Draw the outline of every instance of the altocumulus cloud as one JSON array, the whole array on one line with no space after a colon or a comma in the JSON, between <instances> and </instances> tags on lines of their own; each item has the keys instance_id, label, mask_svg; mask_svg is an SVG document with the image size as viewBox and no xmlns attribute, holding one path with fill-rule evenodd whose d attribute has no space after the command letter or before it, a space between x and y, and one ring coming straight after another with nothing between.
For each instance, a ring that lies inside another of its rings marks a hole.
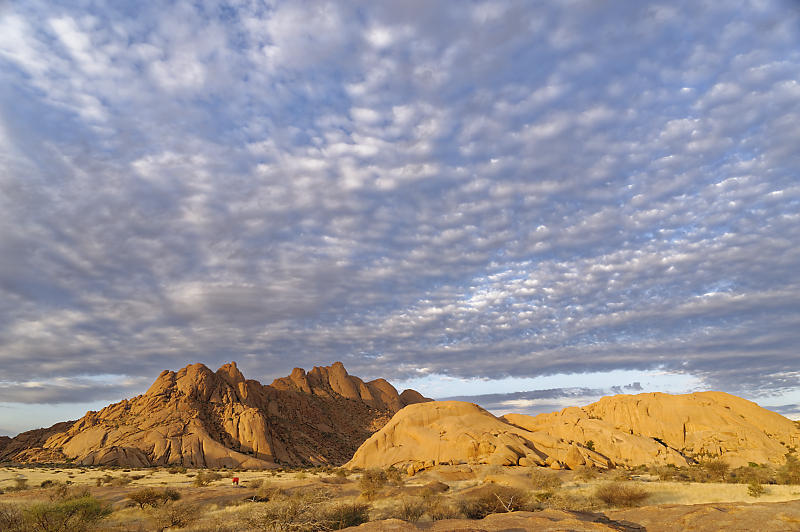
<instances>
[{"instance_id":1,"label":"altocumulus cloud","mask_svg":"<svg viewBox=\"0 0 800 532\"><path fill-rule=\"evenodd\" d=\"M11 402L61 402L120 397L164 370L200 360L214 365L234 358L251 377L267 377L339 359L355 374L403 379L423 374L489 378L650 368L695 375L714 388L747 394L798 389L797 346L800 342L800 150L800 20L797 3L780 1L686 2L587 1L519 2L173 2L50 2L27 0L0 5L0 398Z\"/></svg>"}]
</instances>

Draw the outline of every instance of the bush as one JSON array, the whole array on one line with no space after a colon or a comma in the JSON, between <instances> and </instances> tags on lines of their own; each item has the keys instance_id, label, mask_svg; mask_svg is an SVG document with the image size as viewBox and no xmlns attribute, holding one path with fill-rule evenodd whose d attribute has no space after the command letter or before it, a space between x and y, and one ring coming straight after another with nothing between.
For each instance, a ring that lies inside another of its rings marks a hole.
<instances>
[{"instance_id":1,"label":"bush","mask_svg":"<svg viewBox=\"0 0 800 532\"><path fill-rule=\"evenodd\" d=\"M532 470L531 473L532 486L534 489L539 491L556 489L561 486L562 481L557 472L549 469L537 467Z\"/></svg>"},{"instance_id":2,"label":"bush","mask_svg":"<svg viewBox=\"0 0 800 532\"><path fill-rule=\"evenodd\" d=\"M613 482L598 487L595 493L596 497L608 505L630 507L637 506L644 502L650 495L646 490L636 485L618 482Z\"/></svg>"},{"instance_id":3,"label":"bush","mask_svg":"<svg viewBox=\"0 0 800 532\"><path fill-rule=\"evenodd\" d=\"M424 501L418 498L403 498L401 501L397 510L396 517L404 521L415 523L419 520L426 511L426 507Z\"/></svg>"},{"instance_id":4,"label":"bush","mask_svg":"<svg viewBox=\"0 0 800 532\"><path fill-rule=\"evenodd\" d=\"M268 502L263 504L260 509L252 513L247 521L251 527L262 530L277 530L281 531L298 530L333 530L358 525L368 520L369 505L356 503L350 504L329 504L330 494L323 490L309 490L295 493L291 495L278 495Z\"/></svg>"},{"instance_id":5,"label":"bush","mask_svg":"<svg viewBox=\"0 0 800 532\"><path fill-rule=\"evenodd\" d=\"M458 509L451 505L447 500L447 499L439 494L431 494L423 496L423 500L425 505L425 513L434 521L455 518L458 516Z\"/></svg>"},{"instance_id":6,"label":"bush","mask_svg":"<svg viewBox=\"0 0 800 532\"><path fill-rule=\"evenodd\" d=\"M155 507L151 507L148 512L151 520L156 526L159 531L172 527L185 527L197 520L200 516L200 507L195 505L176 502L171 502Z\"/></svg>"},{"instance_id":7,"label":"bush","mask_svg":"<svg viewBox=\"0 0 800 532\"><path fill-rule=\"evenodd\" d=\"M485 486L482 490L459 500L459 509L463 515L469 519L482 519L488 515L495 513L504 513L514 511L532 511L539 508L532 500L529 493L519 489L503 486Z\"/></svg>"},{"instance_id":8,"label":"bush","mask_svg":"<svg viewBox=\"0 0 800 532\"><path fill-rule=\"evenodd\" d=\"M212 471L199 471L195 478L193 482L195 486L199 487L203 487L208 485L212 482L220 479L223 477L219 473Z\"/></svg>"},{"instance_id":9,"label":"bush","mask_svg":"<svg viewBox=\"0 0 800 532\"><path fill-rule=\"evenodd\" d=\"M20 532L25 530L23 513L18 505L0 503L0 530L11 532Z\"/></svg>"},{"instance_id":10,"label":"bush","mask_svg":"<svg viewBox=\"0 0 800 532\"><path fill-rule=\"evenodd\" d=\"M579 480L586 481L592 480L598 477L600 473L595 467L587 466L579 466L574 471L575 475Z\"/></svg>"},{"instance_id":11,"label":"bush","mask_svg":"<svg viewBox=\"0 0 800 532\"><path fill-rule=\"evenodd\" d=\"M700 463L700 466L708 475L710 479L724 482L731 466L722 459L710 459Z\"/></svg>"},{"instance_id":12,"label":"bush","mask_svg":"<svg viewBox=\"0 0 800 532\"><path fill-rule=\"evenodd\" d=\"M778 469L778 481L782 484L800 484L800 461L794 455L787 453L785 456L785 464Z\"/></svg>"},{"instance_id":13,"label":"bush","mask_svg":"<svg viewBox=\"0 0 800 532\"><path fill-rule=\"evenodd\" d=\"M389 467L385 472L387 481L392 483L396 485L403 485L403 475L401 471L393 467Z\"/></svg>"},{"instance_id":14,"label":"bush","mask_svg":"<svg viewBox=\"0 0 800 532\"><path fill-rule=\"evenodd\" d=\"M182 466L173 466L168 469L168 473L173 474L184 474L187 472L187 468Z\"/></svg>"},{"instance_id":15,"label":"bush","mask_svg":"<svg viewBox=\"0 0 800 532\"><path fill-rule=\"evenodd\" d=\"M176 490L172 488L161 489L153 488L144 488L133 492L128 495L129 499L138 504L142 510L146 505L154 508L172 501L176 501L180 499L180 493Z\"/></svg>"},{"instance_id":16,"label":"bush","mask_svg":"<svg viewBox=\"0 0 800 532\"><path fill-rule=\"evenodd\" d=\"M57 502L45 502L33 504L23 510L24 520L28 530L47 532L68 530L72 532L88 530L99 521L111 513L111 509L102 502L91 496L86 496Z\"/></svg>"},{"instance_id":17,"label":"bush","mask_svg":"<svg viewBox=\"0 0 800 532\"><path fill-rule=\"evenodd\" d=\"M737 468L731 471L728 477L728 481L736 483L745 484L757 483L760 484L775 484L777 481L774 469L766 464L762 465L750 463L750 465Z\"/></svg>"},{"instance_id":18,"label":"bush","mask_svg":"<svg viewBox=\"0 0 800 532\"><path fill-rule=\"evenodd\" d=\"M368 504L352 502L354 503L343 503L334 505L328 508L326 519L328 523L328 528L334 530L338 530L362 524L369 521L369 511L370 507Z\"/></svg>"},{"instance_id":19,"label":"bush","mask_svg":"<svg viewBox=\"0 0 800 532\"><path fill-rule=\"evenodd\" d=\"M261 484L256 493L250 500L254 502L267 502L277 497L283 497L287 495L283 489L272 486L270 483L266 482Z\"/></svg>"},{"instance_id":20,"label":"bush","mask_svg":"<svg viewBox=\"0 0 800 532\"><path fill-rule=\"evenodd\" d=\"M49 501L62 501L92 496L89 490L86 486L81 487L71 488L68 485L60 483L55 483L48 495Z\"/></svg>"},{"instance_id":21,"label":"bush","mask_svg":"<svg viewBox=\"0 0 800 532\"><path fill-rule=\"evenodd\" d=\"M374 499L380 491L386 484L388 480L386 472L380 469L371 469L363 472L359 482L359 487L362 495L368 500Z\"/></svg>"},{"instance_id":22,"label":"bush","mask_svg":"<svg viewBox=\"0 0 800 532\"><path fill-rule=\"evenodd\" d=\"M592 512L598 510L600 505L598 499L594 497L588 497L584 495L560 491L554 493L548 492L551 495L543 501L546 507L559 510L587 512Z\"/></svg>"},{"instance_id":23,"label":"bush","mask_svg":"<svg viewBox=\"0 0 800 532\"><path fill-rule=\"evenodd\" d=\"M752 497L757 498L763 495L767 492L766 488L761 484L757 482L753 482L748 485L747 492L748 490L748 495Z\"/></svg>"}]
</instances>

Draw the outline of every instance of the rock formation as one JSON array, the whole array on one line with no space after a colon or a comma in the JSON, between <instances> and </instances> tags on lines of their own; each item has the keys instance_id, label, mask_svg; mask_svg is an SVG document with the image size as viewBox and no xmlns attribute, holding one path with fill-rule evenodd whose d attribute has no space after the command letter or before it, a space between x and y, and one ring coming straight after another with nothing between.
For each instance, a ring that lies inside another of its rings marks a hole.
<instances>
[{"instance_id":1,"label":"rock formation","mask_svg":"<svg viewBox=\"0 0 800 532\"><path fill-rule=\"evenodd\" d=\"M709 457L719 457L735 467L749 462L782 464L786 453L800 446L800 428L797 423L746 400L720 392L704 392L682 395L655 393L606 397L584 408L570 407L559 412L534 416L510 414L497 418L474 404L454 401L417 404L405 408L360 447L346 467L379 467L398 466L416 470L440 463L482 463L506 465L543 465L572 468L585 465L604 467L668 464L683 465Z\"/></svg>"},{"instance_id":2,"label":"rock formation","mask_svg":"<svg viewBox=\"0 0 800 532\"><path fill-rule=\"evenodd\" d=\"M215 373L202 364L189 365L177 372L163 371L145 394L107 406L98 412L89 412L80 420L20 434L0 448L0 461L36 461L53 462L72 461L84 465L115 465L133 467L170 464L198 467L222 467L267 468L279 465L339 464L347 460L365 439L389 420L394 413L412 402L428 400L408 389L401 395L384 379L367 382L348 374L343 365L338 362L329 367L316 367L307 373L297 367L291 375L266 386L254 380L246 380L234 363L224 365Z\"/></svg>"},{"instance_id":3,"label":"rock formation","mask_svg":"<svg viewBox=\"0 0 800 532\"><path fill-rule=\"evenodd\" d=\"M612 465L605 457L581 444L567 442L543 432L531 432L502 421L475 404L457 401L436 401L411 405L398 412L383 428L365 441L345 467L403 467L412 472L439 464L484 463L499 465L545 465L556 468L593 464L604 468Z\"/></svg>"}]
</instances>

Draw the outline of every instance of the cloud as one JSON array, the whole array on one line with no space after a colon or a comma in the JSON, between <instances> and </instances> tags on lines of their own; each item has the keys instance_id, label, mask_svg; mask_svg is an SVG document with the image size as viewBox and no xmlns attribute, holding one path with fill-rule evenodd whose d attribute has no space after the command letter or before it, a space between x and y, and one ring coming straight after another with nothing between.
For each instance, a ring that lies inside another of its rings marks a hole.
<instances>
[{"instance_id":1,"label":"cloud","mask_svg":"<svg viewBox=\"0 0 800 532\"><path fill-rule=\"evenodd\" d=\"M797 8L781 1L686 6L587 2L558 5L404 3L388 5L279 2L273 5L190 3L134 10L101 1L89 12L76 6L30 1L0 10L0 238L0 352L8 394L32 400L70 400L75 389L64 383L28 391L22 383L112 374L150 381L160 370L202 360L213 366L235 358L248 375L267 381L292 369L342 360L355 375L401 379L423 373L488 378L655 368L700 377L710 387L752 395L797 388L796 357L800 265L797 180L800 102ZM108 395L134 389L110 383Z\"/></svg>"},{"instance_id":2,"label":"cloud","mask_svg":"<svg viewBox=\"0 0 800 532\"><path fill-rule=\"evenodd\" d=\"M149 384L145 379L108 376L95 376L93 377L81 377L59 378L49 380L16 382L0 381L0 402L11 403L43 404L84 403L104 400L115 401L137 394L141 389Z\"/></svg>"}]
</instances>

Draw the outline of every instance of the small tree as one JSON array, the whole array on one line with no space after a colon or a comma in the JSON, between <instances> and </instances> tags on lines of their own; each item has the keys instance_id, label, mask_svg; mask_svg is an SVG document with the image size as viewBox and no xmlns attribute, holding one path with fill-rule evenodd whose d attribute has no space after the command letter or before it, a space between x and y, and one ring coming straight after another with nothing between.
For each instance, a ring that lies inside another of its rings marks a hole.
<instances>
[{"instance_id":1,"label":"small tree","mask_svg":"<svg viewBox=\"0 0 800 532\"><path fill-rule=\"evenodd\" d=\"M128 498L138 504L142 510L145 506L156 507L167 503L171 501L175 501L180 499L180 493L176 490L172 488L167 488L163 490L152 488L145 488L129 493Z\"/></svg>"},{"instance_id":2,"label":"small tree","mask_svg":"<svg viewBox=\"0 0 800 532\"><path fill-rule=\"evenodd\" d=\"M722 459L711 459L704 461L701 465L702 467L711 479L720 481L720 482L724 481L730 468L730 465Z\"/></svg>"}]
</instances>

